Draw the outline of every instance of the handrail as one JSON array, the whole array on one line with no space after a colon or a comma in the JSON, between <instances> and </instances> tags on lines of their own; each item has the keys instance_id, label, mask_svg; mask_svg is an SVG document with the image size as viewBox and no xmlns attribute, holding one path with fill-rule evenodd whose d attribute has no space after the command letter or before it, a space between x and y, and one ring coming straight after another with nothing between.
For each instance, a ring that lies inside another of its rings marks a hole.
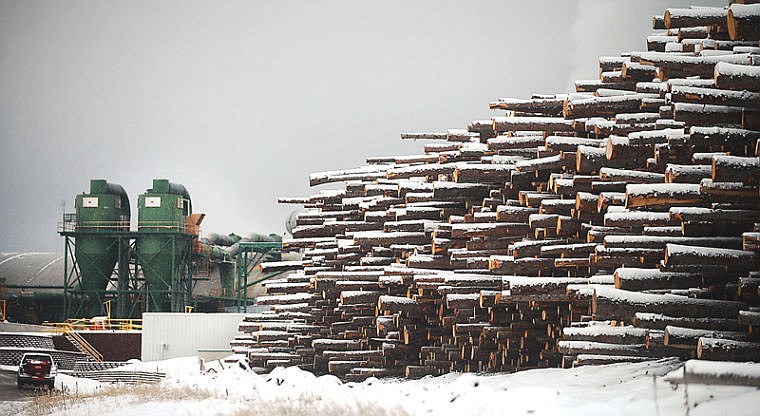
<instances>
[{"instance_id":1,"label":"handrail","mask_svg":"<svg viewBox=\"0 0 760 416\"><path fill-rule=\"evenodd\" d=\"M69 330L64 333L68 339L70 337L77 342L73 343L82 352L92 357L98 362L103 362L103 355L92 346L87 340L74 330Z\"/></svg>"},{"instance_id":2,"label":"handrail","mask_svg":"<svg viewBox=\"0 0 760 416\"><path fill-rule=\"evenodd\" d=\"M138 331L142 329L142 319L85 319L69 319L64 322L43 322L42 325L46 332L52 332L56 334L63 334L68 330L84 331L93 330L105 330Z\"/></svg>"},{"instance_id":3,"label":"handrail","mask_svg":"<svg viewBox=\"0 0 760 416\"><path fill-rule=\"evenodd\" d=\"M175 231L193 235L200 235L201 230L200 225L194 224L183 220L151 221L139 221L134 230L129 219L125 219L114 221L108 221L82 220L71 214L67 214L63 221L57 223L57 233L70 232L91 232L114 231L123 232L146 231Z\"/></svg>"}]
</instances>

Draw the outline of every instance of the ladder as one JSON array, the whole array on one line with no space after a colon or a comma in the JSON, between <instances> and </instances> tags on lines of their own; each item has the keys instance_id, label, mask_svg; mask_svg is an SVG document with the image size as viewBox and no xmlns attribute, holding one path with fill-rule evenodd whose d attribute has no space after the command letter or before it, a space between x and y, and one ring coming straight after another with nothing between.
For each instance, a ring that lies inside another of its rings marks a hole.
<instances>
[{"instance_id":1,"label":"ladder","mask_svg":"<svg viewBox=\"0 0 760 416\"><path fill-rule=\"evenodd\" d=\"M89 358L93 361L99 362L103 362L103 355L96 349L83 337L69 326L64 328L64 335L79 351L83 353Z\"/></svg>"}]
</instances>

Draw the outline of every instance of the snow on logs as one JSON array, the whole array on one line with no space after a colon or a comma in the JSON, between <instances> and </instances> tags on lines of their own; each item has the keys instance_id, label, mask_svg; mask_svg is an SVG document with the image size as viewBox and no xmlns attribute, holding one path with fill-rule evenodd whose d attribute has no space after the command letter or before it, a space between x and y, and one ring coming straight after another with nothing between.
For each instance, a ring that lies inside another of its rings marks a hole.
<instances>
[{"instance_id":1,"label":"snow on logs","mask_svg":"<svg viewBox=\"0 0 760 416\"><path fill-rule=\"evenodd\" d=\"M702 7L690 9L670 8L666 9L664 15L664 28L672 29L725 24L728 12L725 8L711 7Z\"/></svg>"},{"instance_id":2,"label":"snow on logs","mask_svg":"<svg viewBox=\"0 0 760 416\"><path fill-rule=\"evenodd\" d=\"M717 88L733 90L746 90L755 92L760 91L760 67L749 65L735 64L727 62L719 62L714 69L714 82Z\"/></svg>"},{"instance_id":3,"label":"snow on logs","mask_svg":"<svg viewBox=\"0 0 760 416\"><path fill-rule=\"evenodd\" d=\"M715 155L712 159L712 180L722 182L742 182L746 184L757 184L760 180L760 158L756 157L743 157L720 155Z\"/></svg>"},{"instance_id":4,"label":"snow on logs","mask_svg":"<svg viewBox=\"0 0 760 416\"><path fill-rule=\"evenodd\" d=\"M596 320L621 320L627 322L632 322L634 315L638 312L660 313L668 315L686 317L703 317L732 318L737 316L740 309L745 305L740 302L693 298L668 294L663 295L657 294L649 294L605 287L596 287L592 304L592 312Z\"/></svg>"},{"instance_id":5,"label":"snow on logs","mask_svg":"<svg viewBox=\"0 0 760 416\"><path fill-rule=\"evenodd\" d=\"M497 134L512 131L546 131L550 132L557 131L574 131L573 121L558 117L531 117L516 116L512 117L495 117L492 119L493 123L493 129Z\"/></svg>"},{"instance_id":6,"label":"snow on logs","mask_svg":"<svg viewBox=\"0 0 760 416\"><path fill-rule=\"evenodd\" d=\"M758 259L757 253L749 251L709 247L702 247L674 244L666 244L665 253L664 265L670 268L674 268L704 265L702 266L710 265L719 266L729 269L737 268L744 269L751 269L757 267Z\"/></svg>"},{"instance_id":7,"label":"snow on logs","mask_svg":"<svg viewBox=\"0 0 760 416\"><path fill-rule=\"evenodd\" d=\"M615 284L615 288L632 291L639 291L657 289L686 289L694 287L698 287L701 282L701 274L697 273L662 272L657 269L625 268L617 268L614 274Z\"/></svg>"},{"instance_id":8,"label":"snow on logs","mask_svg":"<svg viewBox=\"0 0 760 416\"><path fill-rule=\"evenodd\" d=\"M704 360L725 361L751 361L760 362L760 343L734 340L722 338L704 337L700 337L697 346L697 358Z\"/></svg>"},{"instance_id":9,"label":"snow on logs","mask_svg":"<svg viewBox=\"0 0 760 416\"><path fill-rule=\"evenodd\" d=\"M632 208L658 206L687 205L699 204L703 200L699 184L684 184L663 183L659 184L631 184L626 186L626 195L625 208Z\"/></svg>"},{"instance_id":10,"label":"snow on logs","mask_svg":"<svg viewBox=\"0 0 760 416\"><path fill-rule=\"evenodd\" d=\"M729 36L731 40L757 40L760 36L760 5L756 4L747 5L741 4L732 4L729 8L727 14L727 25Z\"/></svg>"},{"instance_id":11,"label":"snow on logs","mask_svg":"<svg viewBox=\"0 0 760 416\"><path fill-rule=\"evenodd\" d=\"M758 360L760 313L746 308L760 305L758 257L760 252L760 157L760 80L756 6L733 5L729 8L671 9L654 23L671 31L647 36L647 51L600 58L598 79L576 82L576 93L499 99L488 106L508 113L435 133L404 133L401 138L431 140L419 154L367 158L368 166L311 174L312 185L345 182L345 189L325 191L303 198L282 198L281 202L307 205L309 212L297 216L293 236L283 244L289 250L302 250L301 271L270 282L259 302L271 311L245 316L244 336L232 342L237 353L248 347L250 365L265 370L278 365L297 365L353 381L383 375L416 377L453 371L507 371L528 367L581 365L645 360L668 356L729 360ZM267 267L291 267L283 263L266 263Z\"/></svg>"}]
</instances>

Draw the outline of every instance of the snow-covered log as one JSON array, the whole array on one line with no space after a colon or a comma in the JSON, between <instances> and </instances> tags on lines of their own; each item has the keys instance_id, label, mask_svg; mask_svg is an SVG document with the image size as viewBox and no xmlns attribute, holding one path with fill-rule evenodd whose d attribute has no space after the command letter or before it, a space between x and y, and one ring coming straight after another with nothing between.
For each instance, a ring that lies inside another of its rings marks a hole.
<instances>
[{"instance_id":1,"label":"snow-covered log","mask_svg":"<svg viewBox=\"0 0 760 416\"><path fill-rule=\"evenodd\" d=\"M760 157L743 157L715 155L712 161L712 180L722 182L742 182L745 184L757 184L760 180Z\"/></svg>"},{"instance_id":2,"label":"snow-covered log","mask_svg":"<svg viewBox=\"0 0 760 416\"><path fill-rule=\"evenodd\" d=\"M702 197L700 193L700 186L697 184L666 184L634 184L626 186L626 208L631 208L655 206L684 205L698 204L702 201Z\"/></svg>"},{"instance_id":3,"label":"snow-covered log","mask_svg":"<svg viewBox=\"0 0 760 416\"><path fill-rule=\"evenodd\" d=\"M735 331L738 327L737 319L729 318L684 317L670 316L658 313L637 312L634 316L633 324L637 327L650 329L663 330L668 326L674 326L699 329L720 330L728 330Z\"/></svg>"},{"instance_id":4,"label":"snow-covered log","mask_svg":"<svg viewBox=\"0 0 760 416\"><path fill-rule=\"evenodd\" d=\"M662 272L657 269L625 268L617 268L614 273L615 283L615 287L619 289L634 291L639 291L657 289L685 289L694 287L698 287L701 282L701 275L696 273Z\"/></svg>"},{"instance_id":5,"label":"snow-covered log","mask_svg":"<svg viewBox=\"0 0 760 416\"><path fill-rule=\"evenodd\" d=\"M712 7L698 8L669 8L665 10L664 17L664 25L666 29L685 28L699 26L704 26L725 24L727 13L726 8Z\"/></svg>"},{"instance_id":6,"label":"snow-covered log","mask_svg":"<svg viewBox=\"0 0 760 416\"><path fill-rule=\"evenodd\" d=\"M489 109L498 109L526 113L531 113L540 114L548 116L557 116L561 115L565 97L560 96L556 98L525 99L501 98L496 102L489 103Z\"/></svg>"},{"instance_id":7,"label":"snow-covered log","mask_svg":"<svg viewBox=\"0 0 760 416\"><path fill-rule=\"evenodd\" d=\"M669 347L690 348L696 348L698 342L701 337L733 340L740 341L747 339L747 334L743 332L737 331L712 330L702 329L686 328L674 326L666 326L664 333L664 345Z\"/></svg>"},{"instance_id":8,"label":"snow-covered log","mask_svg":"<svg viewBox=\"0 0 760 416\"><path fill-rule=\"evenodd\" d=\"M728 8L727 21L729 36L732 40L756 40L760 39L760 5L756 4L747 5L741 4L733 4Z\"/></svg>"},{"instance_id":9,"label":"snow-covered log","mask_svg":"<svg viewBox=\"0 0 760 416\"><path fill-rule=\"evenodd\" d=\"M595 319L601 320L610 319L616 319L631 322L636 312L642 312L661 313L666 315L688 317L705 317L734 318L738 315L738 311L745 306L740 302L693 298L669 294L663 295L641 293L606 287L597 287L593 298L592 309Z\"/></svg>"},{"instance_id":10,"label":"snow-covered log","mask_svg":"<svg viewBox=\"0 0 760 416\"><path fill-rule=\"evenodd\" d=\"M574 341L589 341L602 343L625 344L645 344L648 330L641 328L637 328L629 326L591 325L586 327L571 327L562 329L562 339Z\"/></svg>"},{"instance_id":11,"label":"snow-covered log","mask_svg":"<svg viewBox=\"0 0 760 416\"><path fill-rule=\"evenodd\" d=\"M573 121L558 117L526 117L519 116L515 117L493 117L493 128L495 132L500 133L511 131L545 131L549 132L560 131L573 131Z\"/></svg>"},{"instance_id":12,"label":"snow-covered log","mask_svg":"<svg viewBox=\"0 0 760 416\"><path fill-rule=\"evenodd\" d=\"M604 216L604 225L610 227L632 227L655 226L661 226L678 225L678 222L670 218L669 213L665 212L625 211L627 212L607 212Z\"/></svg>"},{"instance_id":13,"label":"snow-covered log","mask_svg":"<svg viewBox=\"0 0 760 416\"><path fill-rule=\"evenodd\" d=\"M572 100L568 98L565 103L563 109L563 114L564 118L596 117L612 116L619 113L631 113L638 112L640 108L642 99L642 95L624 95L608 97L592 97Z\"/></svg>"},{"instance_id":14,"label":"snow-covered log","mask_svg":"<svg viewBox=\"0 0 760 416\"><path fill-rule=\"evenodd\" d=\"M741 107L760 107L760 93L745 90L739 91L697 87L683 86L675 86L671 88L671 101L677 103L695 103L713 105Z\"/></svg>"},{"instance_id":15,"label":"snow-covered log","mask_svg":"<svg viewBox=\"0 0 760 416\"><path fill-rule=\"evenodd\" d=\"M750 268L757 263L758 258L756 253L742 250L692 246L675 244L667 244L665 250L665 257L664 264L668 266L679 265L717 265L729 267L737 267Z\"/></svg>"},{"instance_id":16,"label":"snow-covered log","mask_svg":"<svg viewBox=\"0 0 760 416\"><path fill-rule=\"evenodd\" d=\"M720 62L715 66L714 73L714 83L718 88L736 90L746 90L755 92L760 91L760 67L738 63Z\"/></svg>"},{"instance_id":17,"label":"snow-covered log","mask_svg":"<svg viewBox=\"0 0 760 416\"><path fill-rule=\"evenodd\" d=\"M760 343L754 342L740 341L731 339L707 337L702 337L698 340L697 351L697 358L704 360L727 361L751 361L760 362Z\"/></svg>"}]
</instances>

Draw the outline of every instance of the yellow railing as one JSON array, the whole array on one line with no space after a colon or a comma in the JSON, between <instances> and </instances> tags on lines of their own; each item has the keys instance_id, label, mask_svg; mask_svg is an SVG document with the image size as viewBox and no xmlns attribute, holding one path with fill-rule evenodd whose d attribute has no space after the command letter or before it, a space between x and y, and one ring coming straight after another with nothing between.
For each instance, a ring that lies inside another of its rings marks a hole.
<instances>
[{"instance_id":1,"label":"yellow railing","mask_svg":"<svg viewBox=\"0 0 760 416\"><path fill-rule=\"evenodd\" d=\"M57 223L57 232L102 232L106 231L123 232L133 231L129 221L77 221L61 221ZM137 227L137 231L175 231L193 235L200 235L201 230L199 225L188 223L181 221L140 221Z\"/></svg>"},{"instance_id":2,"label":"yellow railing","mask_svg":"<svg viewBox=\"0 0 760 416\"><path fill-rule=\"evenodd\" d=\"M108 330L122 330L126 331L133 330L142 330L142 319L90 319L84 318L82 319L70 319L63 322L43 322L42 325L46 331L52 332L56 334L63 334L67 331Z\"/></svg>"},{"instance_id":3,"label":"yellow railing","mask_svg":"<svg viewBox=\"0 0 760 416\"><path fill-rule=\"evenodd\" d=\"M57 223L57 232L93 231L117 231L121 232L130 230L130 221L62 221Z\"/></svg>"}]
</instances>

